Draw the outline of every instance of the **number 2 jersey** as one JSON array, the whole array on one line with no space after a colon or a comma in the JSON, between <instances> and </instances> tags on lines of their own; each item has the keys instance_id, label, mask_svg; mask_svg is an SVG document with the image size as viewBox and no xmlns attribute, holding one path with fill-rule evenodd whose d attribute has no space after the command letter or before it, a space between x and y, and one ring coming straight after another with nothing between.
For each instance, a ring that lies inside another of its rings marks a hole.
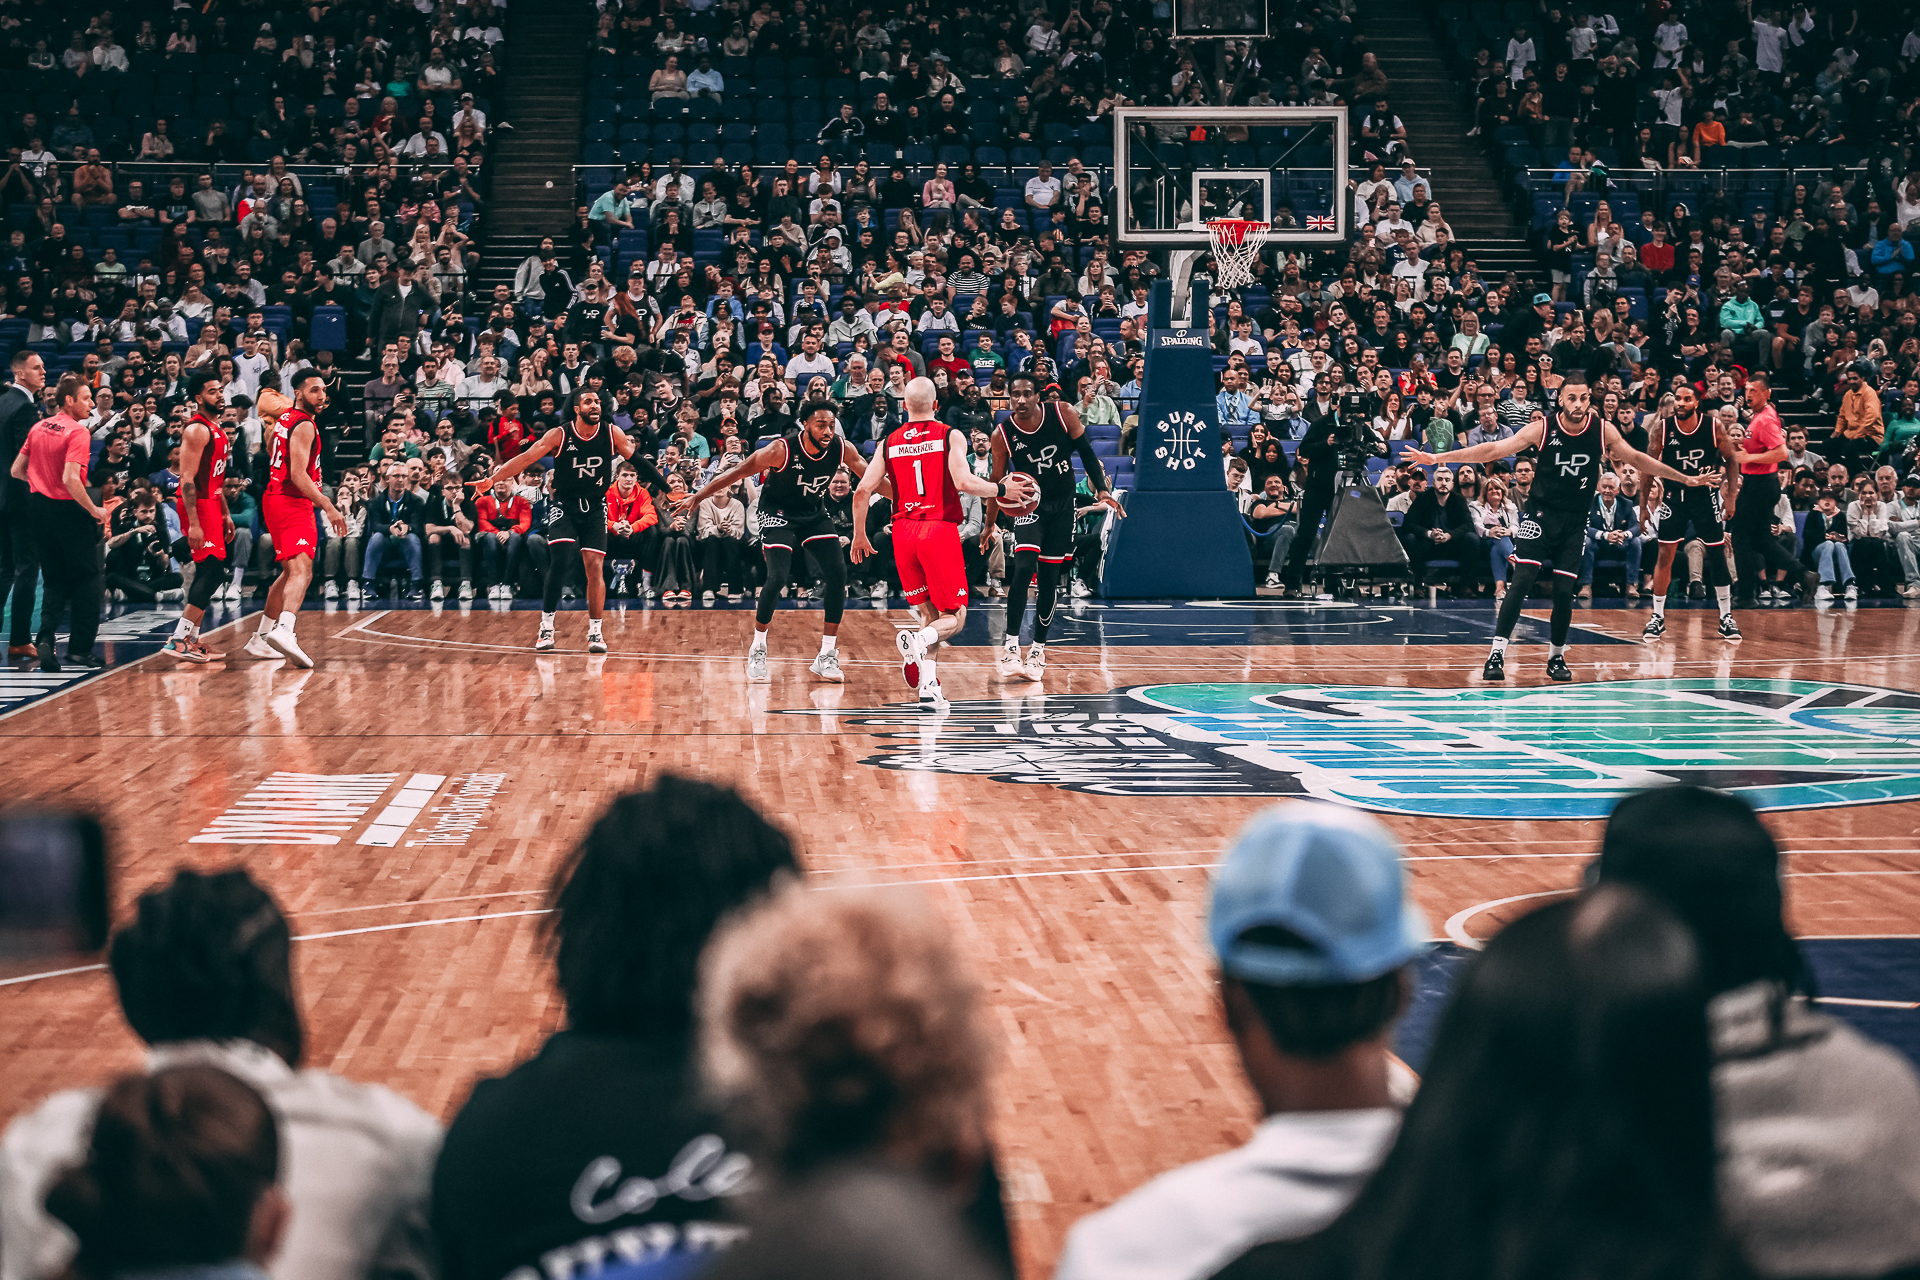
<instances>
[{"instance_id":1,"label":"number 2 jersey","mask_svg":"<svg viewBox=\"0 0 1920 1280\"><path fill-rule=\"evenodd\" d=\"M949 453L954 429L941 421L908 422L888 435L883 444L887 473L894 491L894 521L942 521L958 526L964 519L959 492L953 480Z\"/></svg>"},{"instance_id":2,"label":"number 2 jersey","mask_svg":"<svg viewBox=\"0 0 1920 1280\"><path fill-rule=\"evenodd\" d=\"M1590 410L1585 414L1583 429L1571 432L1563 425L1561 412L1546 414L1546 428L1539 452L1528 508L1532 512L1579 512L1584 516L1594 501L1602 468L1604 428L1597 414Z\"/></svg>"}]
</instances>

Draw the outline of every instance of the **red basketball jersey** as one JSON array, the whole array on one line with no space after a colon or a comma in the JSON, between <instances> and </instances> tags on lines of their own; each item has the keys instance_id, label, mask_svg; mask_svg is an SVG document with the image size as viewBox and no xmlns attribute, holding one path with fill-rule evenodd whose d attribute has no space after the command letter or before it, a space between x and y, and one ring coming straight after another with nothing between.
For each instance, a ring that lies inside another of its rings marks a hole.
<instances>
[{"instance_id":1,"label":"red basketball jersey","mask_svg":"<svg viewBox=\"0 0 1920 1280\"><path fill-rule=\"evenodd\" d=\"M209 442L201 454L198 471L192 478L200 498L204 500L217 498L220 494L229 460L229 441L221 425L207 418L204 414L196 413L190 420L206 427L209 433Z\"/></svg>"},{"instance_id":2,"label":"red basketball jersey","mask_svg":"<svg viewBox=\"0 0 1920 1280\"><path fill-rule=\"evenodd\" d=\"M963 514L958 491L952 479L948 449L952 428L939 421L909 422L891 432L883 444L888 474L895 494L894 520L962 522Z\"/></svg>"},{"instance_id":3,"label":"red basketball jersey","mask_svg":"<svg viewBox=\"0 0 1920 1280\"><path fill-rule=\"evenodd\" d=\"M266 493L294 497L300 496L299 491L288 480L287 472L290 462L290 439L293 432L301 423L315 421L304 410L290 409L283 413L273 428L270 452L270 474L266 489ZM321 482L320 447L316 424L315 438L310 449L307 471L316 488Z\"/></svg>"}]
</instances>

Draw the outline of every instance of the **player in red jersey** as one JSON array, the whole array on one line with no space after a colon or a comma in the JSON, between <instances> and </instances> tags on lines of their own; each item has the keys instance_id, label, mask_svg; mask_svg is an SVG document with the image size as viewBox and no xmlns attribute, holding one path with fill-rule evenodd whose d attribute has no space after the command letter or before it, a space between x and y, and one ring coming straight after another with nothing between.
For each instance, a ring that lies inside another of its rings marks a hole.
<instances>
[{"instance_id":1,"label":"player in red jersey","mask_svg":"<svg viewBox=\"0 0 1920 1280\"><path fill-rule=\"evenodd\" d=\"M224 497L223 487L230 446L218 419L225 405L224 388L216 371L202 368L187 380L187 395L195 408L180 441L180 481L177 500L183 535L173 548L176 560L193 562L194 570L183 613L164 651L176 659L202 664L225 656L208 650L200 641L200 624L216 590L227 581L227 552L235 531Z\"/></svg>"},{"instance_id":2,"label":"player in red jersey","mask_svg":"<svg viewBox=\"0 0 1920 1280\"><path fill-rule=\"evenodd\" d=\"M947 705L930 654L939 641L955 634L964 623L967 588L965 561L957 530L963 517L959 494L1013 500L1022 505L1033 496L1032 480L1021 474L999 484L976 477L968 464L968 447L964 433L935 419L937 391L932 381L921 376L908 382L905 400L908 421L888 435L876 450L853 497L852 560L857 564L874 553L865 531L867 507L883 481L889 481L894 494L893 541L896 564L906 598L919 612L923 626L898 633L905 682L917 689L924 709L944 710Z\"/></svg>"},{"instance_id":3,"label":"player in red jersey","mask_svg":"<svg viewBox=\"0 0 1920 1280\"><path fill-rule=\"evenodd\" d=\"M263 388L258 402L262 421L270 425L270 473L262 503L262 516L282 571L270 587L257 634L250 638L243 650L254 657L284 658L305 669L314 663L297 642L295 620L310 583L319 540L314 507L322 509L335 536L346 535L346 519L322 491L317 417L328 403L324 379L316 369L305 368L292 375L293 402L270 386Z\"/></svg>"}]
</instances>

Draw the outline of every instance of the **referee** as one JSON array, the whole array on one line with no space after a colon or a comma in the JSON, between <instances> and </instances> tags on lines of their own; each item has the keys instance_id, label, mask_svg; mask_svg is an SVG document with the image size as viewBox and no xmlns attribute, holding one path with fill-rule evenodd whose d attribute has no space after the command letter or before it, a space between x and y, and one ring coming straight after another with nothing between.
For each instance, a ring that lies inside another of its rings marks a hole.
<instances>
[{"instance_id":1,"label":"referee","mask_svg":"<svg viewBox=\"0 0 1920 1280\"><path fill-rule=\"evenodd\" d=\"M30 659L38 655L28 640L38 580L38 561L34 543L28 484L10 479L0 483L0 593L0 605L11 591L13 612L7 658ZM0 450L4 450L2 466L10 467L23 451L27 435L39 417L39 396L45 384L45 366L40 354L23 350L12 357L12 383L0 396Z\"/></svg>"},{"instance_id":2,"label":"referee","mask_svg":"<svg viewBox=\"0 0 1920 1280\"><path fill-rule=\"evenodd\" d=\"M104 661L93 653L102 600L102 547L105 512L93 502L85 486L91 454L91 435L81 420L92 416L93 392L78 374L63 375L56 389L57 413L32 427L23 449L11 466L11 477L27 483L29 508L45 591L37 650L42 672L59 672L53 631L62 614L72 607L68 659L83 668L100 668Z\"/></svg>"},{"instance_id":3,"label":"referee","mask_svg":"<svg viewBox=\"0 0 1920 1280\"><path fill-rule=\"evenodd\" d=\"M1745 438L1735 456L1742 474L1729 527L1739 578L1742 607L1753 607L1766 570L1778 570L1790 575L1782 582L1817 581L1817 577L1787 553L1772 528L1781 491L1778 468L1788 457L1778 412L1771 405L1770 381L1764 372L1754 371L1746 383L1746 398L1753 413ZM1813 590L1808 584L1807 599L1811 601Z\"/></svg>"}]
</instances>

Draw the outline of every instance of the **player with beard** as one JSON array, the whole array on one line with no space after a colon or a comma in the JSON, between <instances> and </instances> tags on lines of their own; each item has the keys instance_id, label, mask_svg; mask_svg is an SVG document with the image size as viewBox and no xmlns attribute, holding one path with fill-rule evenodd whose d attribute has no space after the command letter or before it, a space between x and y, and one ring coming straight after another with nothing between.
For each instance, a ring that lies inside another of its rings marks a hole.
<instances>
[{"instance_id":1,"label":"player with beard","mask_svg":"<svg viewBox=\"0 0 1920 1280\"><path fill-rule=\"evenodd\" d=\"M850 471L865 467L867 461L838 432L838 418L830 404L808 408L803 424L757 450L698 490L677 500L679 510L694 510L708 497L752 476L766 474L759 499L762 545L767 575L759 596L753 635L747 657L747 677L750 684L769 681L768 632L782 590L788 585L794 556L803 549L814 559L823 587L824 618L821 648L809 670L834 683L844 679L837 654L837 632L843 616L847 580L846 557L823 501L832 479L843 468Z\"/></svg>"},{"instance_id":2,"label":"player with beard","mask_svg":"<svg viewBox=\"0 0 1920 1280\"><path fill-rule=\"evenodd\" d=\"M602 403L598 391L583 388L573 396L573 416L567 424L550 429L530 449L485 476L467 482L482 493L525 470L544 457L553 456L554 493L545 534L552 553L547 566L540 628L534 648L539 653L555 649L555 620L563 576L572 564L556 551L566 546L577 550L585 572L589 615L588 653L603 654L608 651L601 629L607 589L602 567L607 545L605 494L613 482L613 455L631 460L643 479L664 491L667 480L647 459L635 456L636 446L617 425L602 422Z\"/></svg>"},{"instance_id":3,"label":"player with beard","mask_svg":"<svg viewBox=\"0 0 1920 1280\"><path fill-rule=\"evenodd\" d=\"M176 496L182 533L174 545L174 559L194 564L183 612L163 652L176 659L202 665L225 656L207 649L200 639L200 624L216 590L227 581L227 556L235 530L224 496L224 478L229 462L229 441L219 421L225 402L225 390L216 371L199 370L186 383L186 393L194 408L180 441L180 485Z\"/></svg>"},{"instance_id":4,"label":"player with beard","mask_svg":"<svg viewBox=\"0 0 1920 1280\"><path fill-rule=\"evenodd\" d=\"M1034 480L1039 502L1014 517L1015 553L1009 574L1006 635L995 665L1001 679L1019 675L1032 682L1044 679L1045 648L1063 574L1073 555L1076 501L1072 456L1079 455L1097 502L1125 516L1076 411L1065 403L1042 401L1039 378L1023 370L1008 379L1012 413L992 434L992 479L997 482L1022 473ZM1018 645L1029 585L1038 580L1032 645L1023 664ZM988 496L981 539L982 553L990 545L1001 502Z\"/></svg>"},{"instance_id":5,"label":"player with beard","mask_svg":"<svg viewBox=\"0 0 1920 1280\"><path fill-rule=\"evenodd\" d=\"M284 657L299 667L310 668L313 662L296 640L295 623L309 584L318 541L314 508L323 510L335 537L346 536L346 519L320 489L321 469L317 418L329 402L324 378L317 369L305 368L293 375L294 400L289 403L275 387L263 387L258 403L261 418L271 432L269 481L262 502L262 515L282 571L270 587L258 631L243 648L253 657Z\"/></svg>"},{"instance_id":6,"label":"player with beard","mask_svg":"<svg viewBox=\"0 0 1920 1280\"><path fill-rule=\"evenodd\" d=\"M1739 475L1736 446L1717 420L1703 413L1693 386L1682 383L1673 393L1673 414L1656 419L1649 432L1648 451L1685 475L1724 474L1719 488L1700 492L1695 487L1667 492L1658 513L1659 552L1653 576L1653 614L1642 634L1647 641L1660 638L1665 632L1665 612L1674 559L1689 530L1705 545L1704 571L1721 613L1719 636L1733 642L1742 638L1731 612L1731 579L1727 559L1725 521L1737 498ZM1650 523L1649 497L1643 489L1641 501L1643 528Z\"/></svg>"},{"instance_id":7,"label":"player with beard","mask_svg":"<svg viewBox=\"0 0 1920 1280\"><path fill-rule=\"evenodd\" d=\"M1513 577L1499 611L1496 634L1482 674L1487 681L1504 680L1504 654L1528 595L1544 567L1550 562L1554 573L1547 676L1558 683L1573 679L1564 657L1578 575L1584 557L1587 523L1606 455L1637 467L1643 479L1653 475L1688 488L1718 483L1717 473L1687 474L1629 446L1615 426L1591 409L1589 385L1578 374L1568 376L1560 390L1557 410L1549 415L1536 415L1515 436L1437 455L1409 448L1402 457L1419 465L1483 463L1512 456L1530 448L1539 450L1535 477L1515 541Z\"/></svg>"}]
</instances>

